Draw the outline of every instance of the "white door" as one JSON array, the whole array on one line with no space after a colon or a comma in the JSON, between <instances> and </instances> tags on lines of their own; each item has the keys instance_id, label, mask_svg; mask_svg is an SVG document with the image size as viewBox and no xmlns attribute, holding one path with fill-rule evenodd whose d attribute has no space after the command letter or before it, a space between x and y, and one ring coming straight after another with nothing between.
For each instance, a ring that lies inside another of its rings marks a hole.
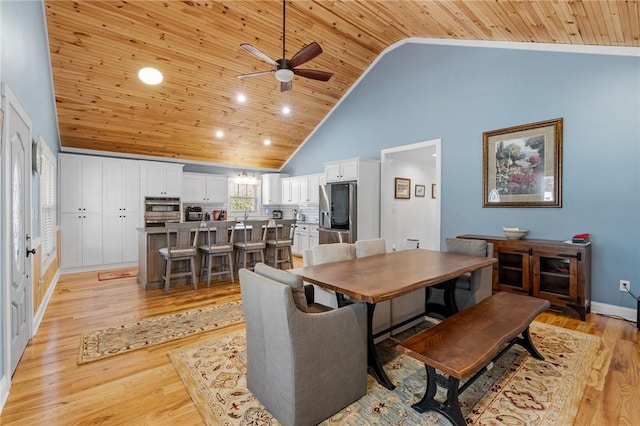
<instances>
[{"instance_id":1,"label":"white door","mask_svg":"<svg viewBox=\"0 0 640 426\"><path fill-rule=\"evenodd\" d=\"M6 126L5 139L8 143L9 152L4 163L8 169L4 176L9 180L8 193L5 194L9 228L5 230L5 246L8 250L10 266L8 311L9 317L10 362L11 374L13 374L31 336L31 258L31 207L30 203L31 193L31 121L7 87L3 86Z\"/></svg>"}]
</instances>

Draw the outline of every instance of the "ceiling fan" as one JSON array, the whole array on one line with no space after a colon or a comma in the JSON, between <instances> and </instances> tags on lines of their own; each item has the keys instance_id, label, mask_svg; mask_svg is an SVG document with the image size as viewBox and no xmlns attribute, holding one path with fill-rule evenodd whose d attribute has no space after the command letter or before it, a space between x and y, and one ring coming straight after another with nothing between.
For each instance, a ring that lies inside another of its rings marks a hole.
<instances>
[{"instance_id":1,"label":"ceiling fan","mask_svg":"<svg viewBox=\"0 0 640 426\"><path fill-rule=\"evenodd\" d=\"M240 45L244 50L265 62L274 66L274 69L270 70L238 75L237 78L244 79L274 73L277 80L280 81L280 91L284 92L292 89L292 80L295 75L316 80L327 81L333 76L333 73L318 70L308 69L300 69L295 68L311 60L323 52L321 48L315 41L299 50L289 61L285 57L285 24L286 0L283 0L283 20L282 43L282 59L275 61L250 44L244 43Z\"/></svg>"}]
</instances>

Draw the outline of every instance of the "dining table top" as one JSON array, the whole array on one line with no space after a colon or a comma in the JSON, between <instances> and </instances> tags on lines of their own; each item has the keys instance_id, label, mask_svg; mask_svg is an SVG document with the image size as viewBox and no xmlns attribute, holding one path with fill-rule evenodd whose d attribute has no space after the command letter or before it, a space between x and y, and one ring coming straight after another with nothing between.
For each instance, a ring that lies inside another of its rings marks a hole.
<instances>
[{"instance_id":1,"label":"dining table top","mask_svg":"<svg viewBox=\"0 0 640 426\"><path fill-rule=\"evenodd\" d=\"M410 249L348 260L295 268L288 271L301 276L306 281L368 303L377 303L404 295L421 288L436 285L497 262L496 258L419 249Z\"/></svg>"}]
</instances>

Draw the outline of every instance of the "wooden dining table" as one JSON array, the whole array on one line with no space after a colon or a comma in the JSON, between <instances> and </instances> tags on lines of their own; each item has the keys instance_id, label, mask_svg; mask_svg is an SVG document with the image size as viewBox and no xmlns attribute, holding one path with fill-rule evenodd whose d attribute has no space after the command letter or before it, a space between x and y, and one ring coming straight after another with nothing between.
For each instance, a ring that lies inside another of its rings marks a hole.
<instances>
[{"instance_id":1,"label":"wooden dining table","mask_svg":"<svg viewBox=\"0 0 640 426\"><path fill-rule=\"evenodd\" d=\"M393 299L420 289L436 286L445 290L444 303L444 312L451 314L457 312L454 287L456 279L462 275L493 264L497 262L496 258L474 256L421 249L411 249L349 260L296 268L289 271L300 276L306 281L335 292L339 299L344 296L367 303L367 323L368 369L380 384L391 390L395 387L384 371L375 347L373 331L373 314L377 303ZM427 314L427 296L425 300L425 312L410 319L380 332L375 336L388 332Z\"/></svg>"}]
</instances>

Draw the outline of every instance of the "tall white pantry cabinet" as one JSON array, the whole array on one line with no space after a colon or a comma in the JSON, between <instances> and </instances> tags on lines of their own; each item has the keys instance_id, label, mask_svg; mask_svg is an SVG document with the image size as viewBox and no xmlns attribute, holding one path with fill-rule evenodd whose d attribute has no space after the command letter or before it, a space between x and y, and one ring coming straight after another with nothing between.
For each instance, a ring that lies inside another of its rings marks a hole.
<instances>
[{"instance_id":1,"label":"tall white pantry cabinet","mask_svg":"<svg viewBox=\"0 0 640 426\"><path fill-rule=\"evenodd\" d=\"M59 154L60 216L61 250L60 266L63 271L77 271L137 264L137 228L141 226L143 221L141 185L141 161L68 154Z\"/></svg>"},{"instance_id":2,"label":"tall white pantry cabinet","mask_svg":"<svg viewBox=\"0 0 640 426\"><path fill-rule=\"evenodd\" d=\"M103 159L103 264L112 264L137 262L137 247L138 241L136 228L140 227L142 222L140 181L141 169L138 162L133 160Z\"/></svg>"},{"instance_id":3,"label":"tall white pantry cabinet","mask_svg":"<svg viewBox=\"0 0 640 426\"><path fill-rule=\"evenodd\" d=\"M103 180L102 171L102 158L75 156L59 154L60 195L61 269L79 268L93 266L102 264L102 184Z\"/></svg>"}]
</instances>

